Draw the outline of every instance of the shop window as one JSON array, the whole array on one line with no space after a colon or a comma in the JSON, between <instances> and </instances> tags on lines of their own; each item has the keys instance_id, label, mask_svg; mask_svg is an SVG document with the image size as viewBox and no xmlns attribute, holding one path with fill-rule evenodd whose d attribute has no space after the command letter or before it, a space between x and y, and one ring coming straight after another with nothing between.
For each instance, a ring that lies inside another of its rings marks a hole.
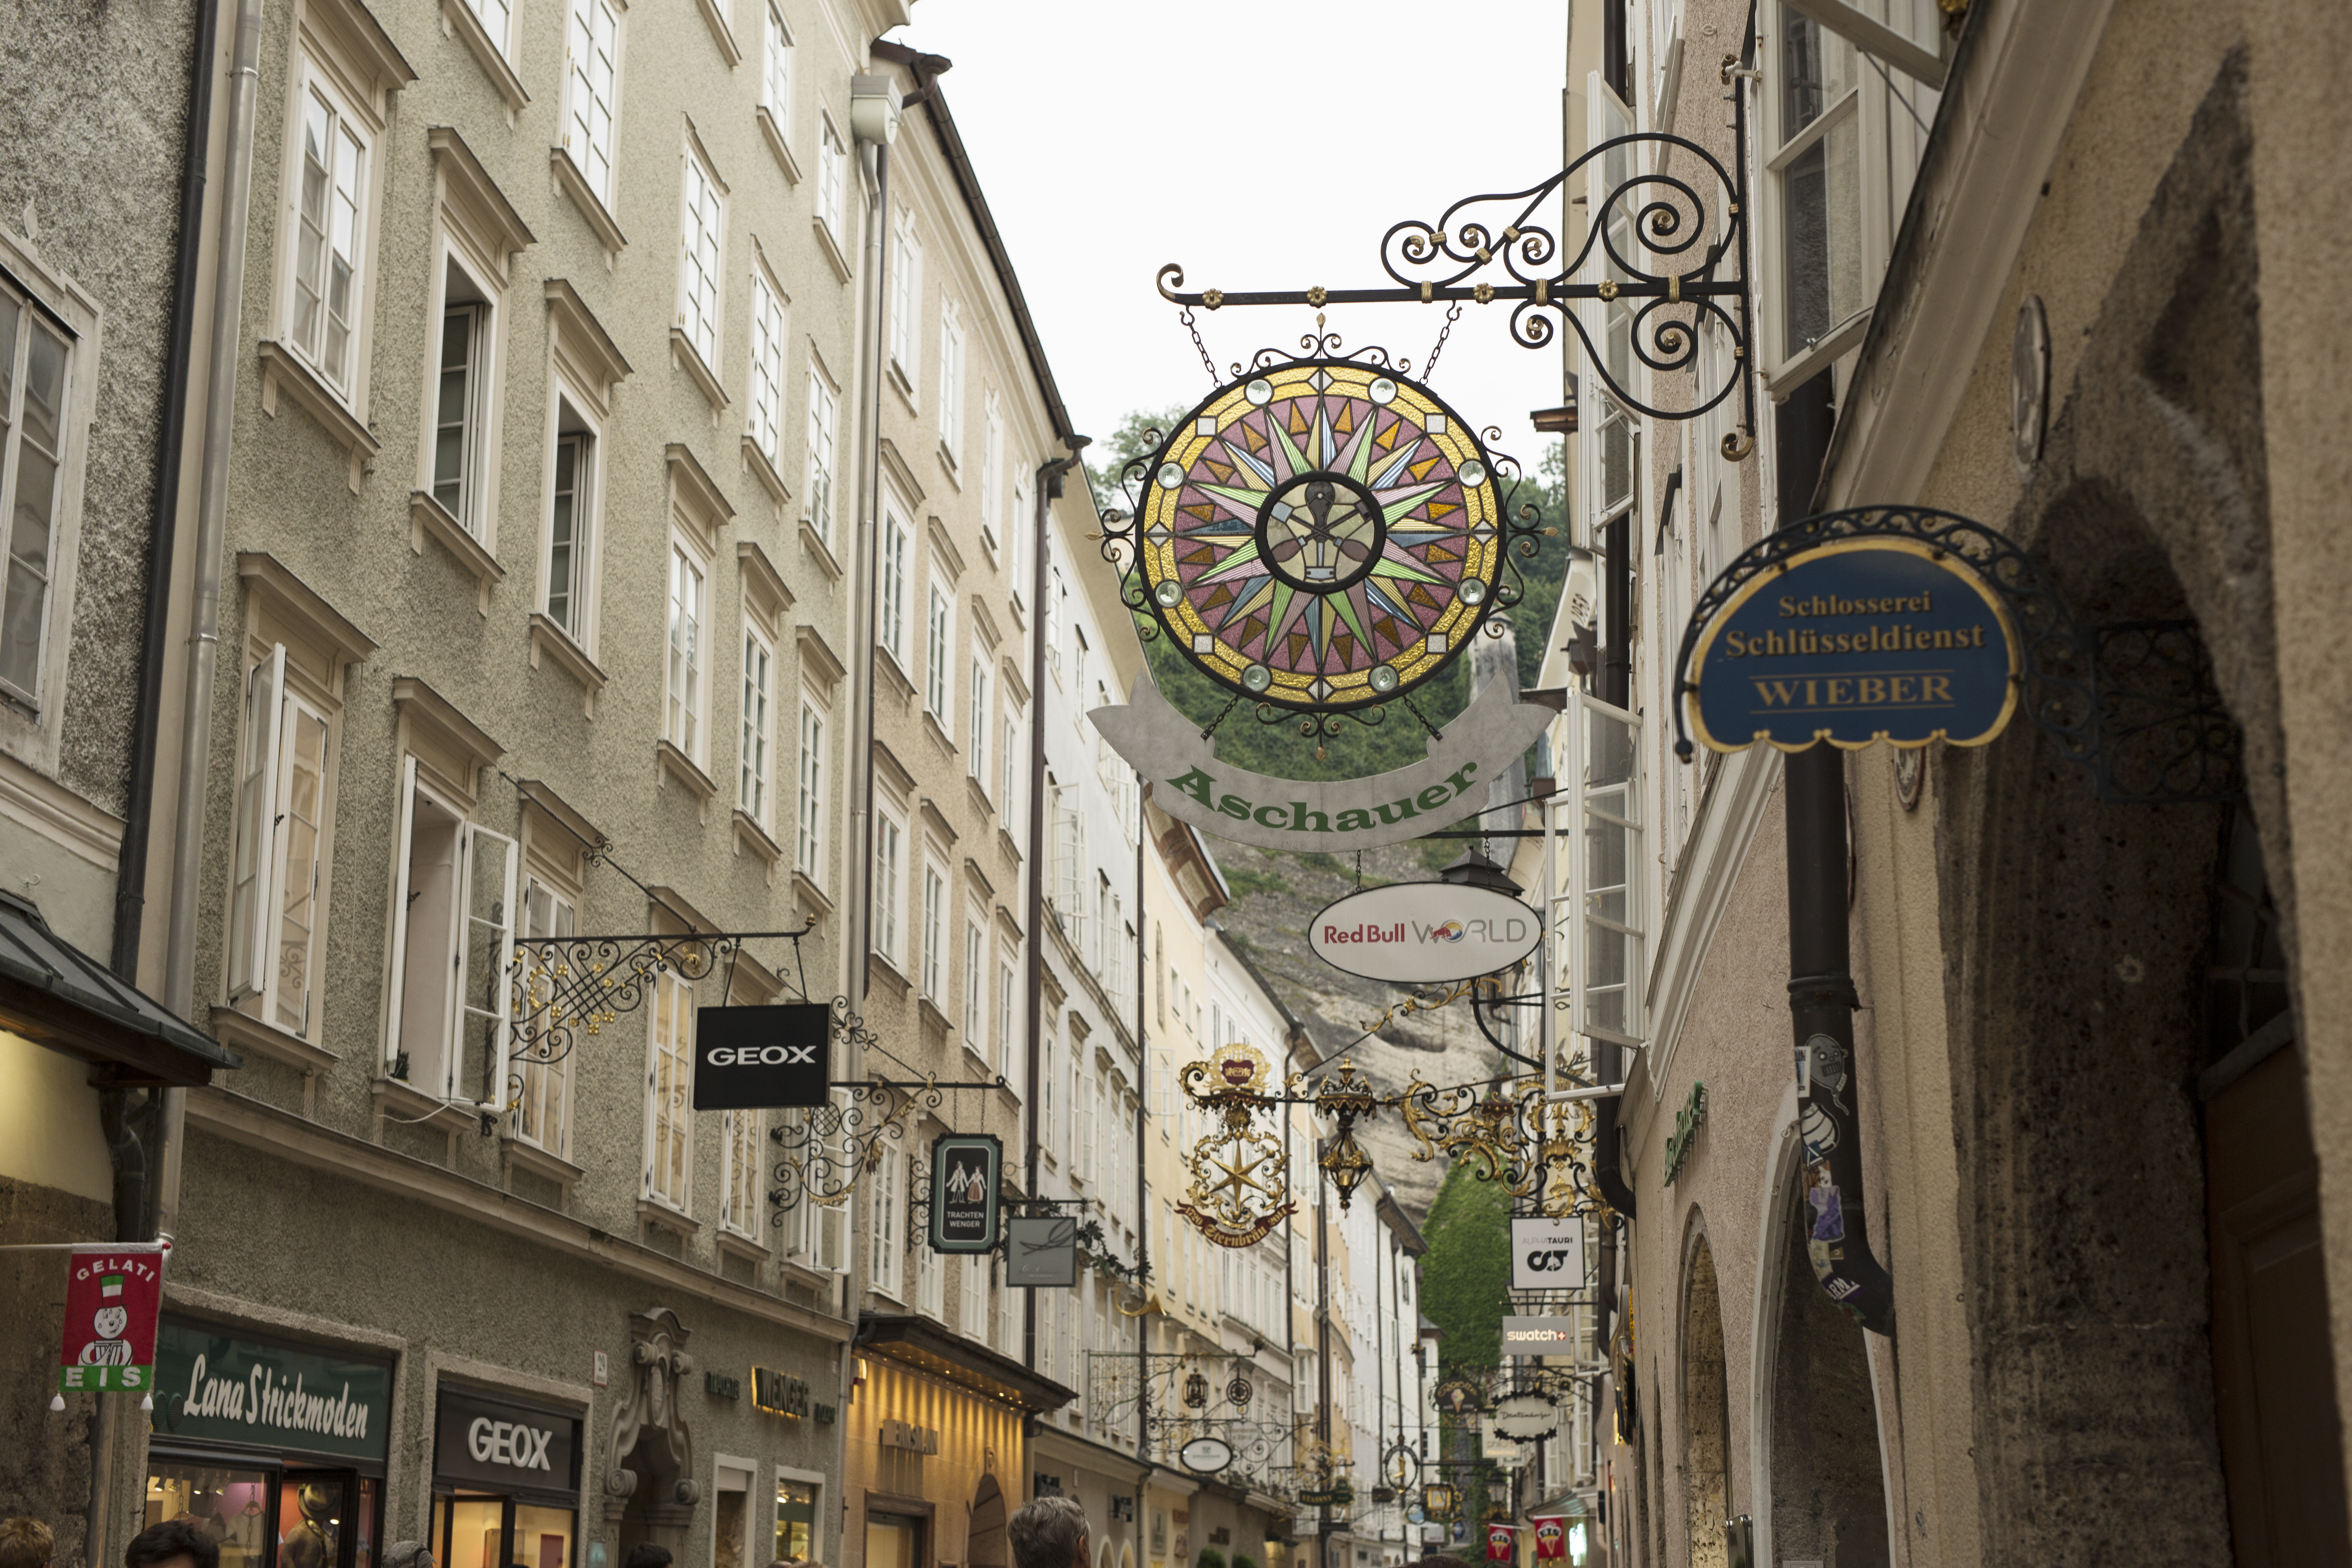
<instances>
[{"instance_id":1,"label":"shop window","mask_svg":"<svg viewBox=\"0 0 2352 1568\"><path fill-rule=\"evenodd\" d=\"M469 821L463 811L418 781L418 762L412 756L404 763L394 909L394 987L389 1022L390 1075L436 1099L496 1106L503 1100L511 1004L502 963L511 943L517 871L517 841Z\"/></svg>"},{"instance_id":2,"label":"shop window","mask_svg":"<svg viewBox=\"0 0 2352 1568\"><path fill-rule=\"evenodd\" d=\"M192 1519L218 1540L221 1568L264 1568L272 1542L267 1534L270 1495L278 1480L270 1469L159 1459L151 1462L144 1520L147 1526L179 1519Z\"/></svg>"},{"instance_id":3,"label":"shop window","mask_svg":"<svg viewBox=\"0 0 2352 1568\"><path fill-rule=\"evenodd\" d=\"M823 1484L812 1478L787 1475L780 1471L776 1481L773 1561L786 1564L810 1562L817 1548L818 1503Z\"/></svg>"}]
</instances>

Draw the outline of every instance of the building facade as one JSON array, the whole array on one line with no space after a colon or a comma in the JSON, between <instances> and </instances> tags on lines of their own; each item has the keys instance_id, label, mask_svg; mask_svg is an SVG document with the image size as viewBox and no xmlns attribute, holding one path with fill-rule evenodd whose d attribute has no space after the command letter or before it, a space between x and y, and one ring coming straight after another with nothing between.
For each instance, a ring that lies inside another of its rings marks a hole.
<instances>
[{"instance_id":1,"label":"building facade","mask_svg":"<svg viewBox=\"0 0 2352 1568\"><path fill-rule=\"evenodd\" d=\"M1622 952L1639 994L1609 1026L1642 1048L1593 1053L1626 1087L1598 1145L1617 1213L1600 1281L1609 1367L1591 1561L1947 1563L2106 1558L2278 1563L2342 1560L2347 1528L2338 1402L2347 1367L2326 1303L2346 1279L2335 1108L2340 1103L2332 759L2344 744L2337 678L2309 637L2345 587L2325 525L2346 496L2334 404L2300 395L2341 358L2343 326L2306 300L2305 256L2342 239L2312 149L2330 137L2322 38L2261 7L1758 5L1658 4L1576 8L1586 108L1570 154L1623 129L1668 130L1748 172L1759 416L1750 447L1727 413L1646 420L1582 382L1579 524L1632 613L1604 616L1600 712L1563 786L1571 816L1597 789L1633 798ZM1676 643L1700 592L1748 546L1811 513L1880 504L1928 507L1983 522L2023 549L2089 635L2113 713L2159 692L2205 716L2153 758L2114 726L2093 769L2022 711L1990 746L1787 758L1763 748L1677 763L1670 747ZM1843 866L1845 910L1832 912L1860 1010L1840 1083L1759 1068L1788 1035L1799 879L1835 889ZM1850 1088L1863 1181L1823 1203L1820 1095ZM1703 331L1691 375L1627 374L1654 406L1691 408L1723 345ZM1868 1331L1824 1289L1865 1252L1890 1281ZM2166 689L2134 651L2162 644L2180 683ZM1734 144L1724 92L1745 94L1747 142Z\"/></svg>"}]
</instances>

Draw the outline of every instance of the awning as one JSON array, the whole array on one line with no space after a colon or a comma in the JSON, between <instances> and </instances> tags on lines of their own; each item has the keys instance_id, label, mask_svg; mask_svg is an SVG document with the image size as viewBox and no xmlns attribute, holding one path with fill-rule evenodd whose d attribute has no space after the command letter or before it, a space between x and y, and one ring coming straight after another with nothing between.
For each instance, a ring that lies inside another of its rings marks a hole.
<instances>
[{"instance_id":1,"label":"awning","mask_svg":"<svg viewBox=\"0 0 2352 1568\"><path fill-rule=\"evenodd\" d=\"M215 1068L234 1068L243 1065L239 1058L110 973L108 968L51 931L36 904L0 889L0 1026L37 1044L100 1065L93 1080L110 1087L205 1085Z\"/></svg>"},{"instance_id":2,"label":"awning","mask_svg":"<svg viewBox=\"0 0 2352 1568\"><path fill-rule=\"evenodd\" d=\"M986 1397L1037 1414L1050 1413L1077 1398L1077 1392L1038 1373L1015 1360L964 1340L929 1319L912 1314L861 1314L855 1343L857 1349L911 1365Z\"/></svg>"}]
</instances>

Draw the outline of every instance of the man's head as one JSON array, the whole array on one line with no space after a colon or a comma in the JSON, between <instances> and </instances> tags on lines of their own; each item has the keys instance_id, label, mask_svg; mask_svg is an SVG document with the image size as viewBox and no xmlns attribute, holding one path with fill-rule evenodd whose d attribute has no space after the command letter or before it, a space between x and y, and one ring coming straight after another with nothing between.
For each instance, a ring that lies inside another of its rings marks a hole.
<instances>
[{"instance_id":1,"label":"man's head","mask_svg":"<svg viewBox=\"0 0 2352 1568\"><path fill-rule=\"evenodd\" d=\"M152 1526L133 1538L124 1552L124 1568L219 1568L219 1547L217 1538L194 1519L184 1517Z\"/></svg>"},{"instance_id":2,"label":"man's head","mask_svg":"<svg viewBox=\"0 0 2352 1568\"><path fill-rule=\"evenodd\" d=\"M50 1528L37 1519L18 1516L0 1522L0 1568L47 1568L54 1552L54 1537Z\"/></svg>"},{"instance_id":3,"label":"man's head","mask_svg":"<svg viewBox=\"0 0 2352 1568\"><path fill-rule=\"evenodd\" d=\"M1062 1497L1040 1498L1023 1506L1012 1515L1007 1527L1016 1568L1085 1568L1088 1552L1088 1525L1084 1510L1076 1500Z\"/></svg>"},{"instance_id":4,"label":"man's head","mask_svg":"<svg viewBox=\"0 0 2352 1568\"><path fill-rule=\"evenodd\" d=\"M638 1544L631 1549L625 1560L625 1568L669 1568L673 1561L672 1553L666 1548L649 1542Z\"/></svg>"},{"instance_id":5,"label":"man's head","mask_svg":"<svg viewBox=\"0 0 2352 1568\"><path fill-rule=\"evenodd\" d=\"M433 1554L425 1543L411 1540L395 1542L384 1548L379 1558L380 1568L436 1568Z\"/></svg>"}]
</instances>

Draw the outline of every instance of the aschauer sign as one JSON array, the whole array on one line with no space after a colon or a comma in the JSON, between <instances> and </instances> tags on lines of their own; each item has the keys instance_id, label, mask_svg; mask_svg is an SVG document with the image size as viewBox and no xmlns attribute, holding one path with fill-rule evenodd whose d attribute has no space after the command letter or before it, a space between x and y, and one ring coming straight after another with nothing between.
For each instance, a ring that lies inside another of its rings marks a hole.
<instances>
[{"instance_id":1,"label":"aschauer sign","mask_svg":"<svg viewBox=\"0 0 2352 1568\"><path fill-rule=\"evenodd\" d=\"M1488 781L1500 779L1555 716L1549 708L1518 701L1505 682L1492 682L1430 742L1427 760L1386 773L1351 780L1305 782L1248 773L1216 762L1213 742L1202 741L1199 725L1168 702L1146 677L1139 677L1128 705L1095 709L1089 717L1116 751L1154 784L1152 803L1181 821L1219 837L1265 848L1300 851L1348 851L1404 842L1458 821L1486 806Z\"/></svg>"},{"instance_id":2,"label":"aschauer sign","mask_svg":"<svg viewBox=\"0 0 2352 1568\"><path fill-rule=\"evenodd\" d=\"M1716 752L1739 751L1759 741L1793 752L1823 740L1854 749L1882 739L1910 747L1939 740L1964 745L1982 744L1998 735L2018 707L2022 663L2015 626L2000 594L1957 554L1918 540L1881 535L1837 539L1797 552L1744 582L1698 631L1688 662L1689 716L1697 740Z\"/></svg>"}]
</instances>

